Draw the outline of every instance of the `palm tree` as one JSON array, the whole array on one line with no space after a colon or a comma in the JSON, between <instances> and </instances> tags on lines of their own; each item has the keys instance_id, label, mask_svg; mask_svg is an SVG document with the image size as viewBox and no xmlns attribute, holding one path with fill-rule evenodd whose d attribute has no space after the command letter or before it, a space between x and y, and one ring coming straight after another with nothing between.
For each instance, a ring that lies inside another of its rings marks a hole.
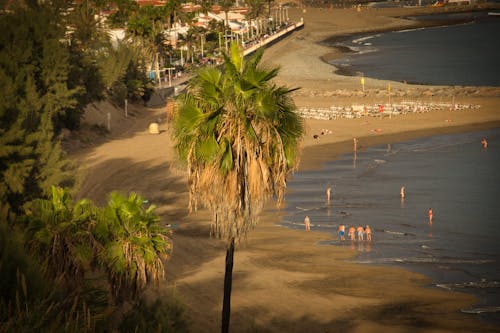
<instances>
[{"instance_id":1,"label":"palm tree","mask_svg":"<svg viewBox=\"0 0 500 333\"><path fill-rule=\"evenodd\" d=\"M93 252L94 244L91 229L92 222L96 215L96 210L89 200L83 199L74 204L67 189L52 186L50 195L48 199L40 199L34 200L31 206L27 210L27 215L29 219L29 225L27 231L27 246L42 259L47 272L54 276L62 275L70 282L80 282L85 272L90 266L93 259Z\"/></svg>"},{"instance_id":2,"label":"palm tree","mask_svg":"<svg viewBox=\"0 0 500 333\"><path fill-rule=\"evenodd\" d=\"M190 196L189 205L190 210L195 210L199 200L214 213L210 231L213 235L226 241L227 248L221 332L229 332L230 300L234 248L255 224L266 200L275 194L279 204L284 196L287 175L297 166L297 147L303 133L303 123L294 111L295 107L289 94L292 90L274 85L271 81L278 73L278 69L260 69L259 64L263 51L257 53L248 61L243 58L242 50L232 43L229 54L224 54L225 61L222 68L210 67L201 69L188 85L186 92L178 97L180 108L174 123L176 146L181 158L187 163Z\"/></svg>"},{"instance_id":3,"label":"palm tree","mask_svg":"<svg viewBox=\"0 0 500 333\"><path fill-rule=\"evenodd\" d=\"M128 35L142 44L144 53L144 59L150 58L151 70L156 71L156 80L160 82L159 63L159 51L161 48L165 41L164 28L166 21L167 11L167 7L162 7L144 6L128 21L127 30Z\"/></svg>"},{"instance_id":4,"label":"palm tree","mask_svg":"<svg viewBox=\"0 0 500 333\"><path fill-rule=\"evenodd\" d=\"M156 208L153 204L145 209L143 198L133 192L128 198L118 193L112 192L106 208L101 212L94 230L95 237L102 244L103 248L99 255L99 261L108 273L108 277L111 283L112 293L115 300L135 299L148 283L157 283L165 277L163 261L169 257L172 247L170 237L170 231L160 225L159 218L154 212Z\"/></svg>"},{"instance_id":5,"label":"palm tree","mask_svg":"<svg viewBox=\"0 0 500 333\"><path fill-rule=\"evenodd\" d=\"M225 46L226 44L226 52L228 51L227 34L228 32L231 33L231 29L229 23L229 13L230 9L234 6L234 1L236 0L222 0L220 3L221 9L224 11L225 15L225 22L224 37L226 41Z\"/></svg>"},{"instance_id":6,"label":"palm tree","mask_svg":"<svg viewBox=\"0 0 500 333\"><path fill-rule=\"evenodd\" d=\"M99 12L97 9L89 6L82 3L83 4L76 5L67 20L67 24L72 27L71 42L73 46L85 52L91 52L98 50L102 47L107 45L110 39L109 32L105 31L100 22L95 18L95 14Z\"/></svg>"},{"instance_id":7,"label":"palm tree","mask_svg":"<svg viewBox=\"0 0 500 333\"><path fill-rule=\"evenodd\" d=\"M253 33L252 20L256 20L262 16L264 9L264 4L263 0L247 0L246 2L249 9L248 14L247 12L247 17L249 21L249 27L251 35L250 39L251 38L253 38ZM257 23L257 35L261 34L260 33L259 25Z\"/></svg>"}]
</instances>

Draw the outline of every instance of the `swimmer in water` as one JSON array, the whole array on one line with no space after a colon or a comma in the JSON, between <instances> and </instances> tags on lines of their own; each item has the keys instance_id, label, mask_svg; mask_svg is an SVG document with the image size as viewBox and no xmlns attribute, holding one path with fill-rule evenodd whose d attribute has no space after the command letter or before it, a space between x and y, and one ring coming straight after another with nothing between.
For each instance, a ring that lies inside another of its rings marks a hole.
<instances>
[{"instance_id":1,"label":"swimmer in water","mask_svg":"<svg viewBox=\"0 0 500 333\"><path fill-rule=\"evenodd\" d=\"M483 147L483 148L487 148L488 144L486 138L483 137L481 141L481 143Z\"/></svg>"}]
</instances>

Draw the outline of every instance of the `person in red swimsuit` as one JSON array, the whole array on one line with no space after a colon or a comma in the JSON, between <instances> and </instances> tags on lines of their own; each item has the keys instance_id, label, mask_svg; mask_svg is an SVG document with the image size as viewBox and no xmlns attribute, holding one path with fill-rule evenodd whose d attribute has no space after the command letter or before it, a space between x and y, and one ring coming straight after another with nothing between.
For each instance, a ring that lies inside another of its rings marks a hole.
<instances>
[{"instance_id":1,"label":"person in red swimsuit","mask_svg":"<svg viewBox=\"0 0 500 333\"><path fill-rule=\"evenodd\" d=\"M429 218L429 224L432 224L433 217L433 213L432 208L429 208L428 214Z\"/></svg>"}]
</instances>

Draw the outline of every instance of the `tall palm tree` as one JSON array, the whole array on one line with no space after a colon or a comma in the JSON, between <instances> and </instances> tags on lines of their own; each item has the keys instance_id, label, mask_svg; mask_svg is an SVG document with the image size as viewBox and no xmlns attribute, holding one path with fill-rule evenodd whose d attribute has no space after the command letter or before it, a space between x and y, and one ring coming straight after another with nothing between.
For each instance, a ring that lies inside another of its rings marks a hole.
<instances>
[{"instance_id":1,"label":"tall palm tree","mask_svg":"<svg viewBox=\"0 0 500 333\"><path fill-rule=\"evenodd\" d=\"M256 20L261 17L264 11L264 4L263 0L246 0L246 3L249 9L249 10L246 16L247 16L249 23L250 34L250 38L253 38L253 31L252 20ZM260 31L258 23L257 26L257 34L259 35Z\"/></svg>"},{"instance_id":2,"label":"tall palm tree","mask_svg":"<svg viewBox=\"0 0 500 333\"><path fill-rule=\"evenodd\" d=\"M215 236L224 239L227 245L224 295L221 332L228 332L229 326L233 257L235 244L244 239L248 231L254 226L266 200L274 194L279 204L284 196L287 175L298 165L297 147L303 133L303 123L294 111L295 107L290 95L293 90L275 85L270 81L278 74L278 69L261 69L259 65L263 52L258 52L250 60L243 59L242 49L232 43L229 54L224 54L225 61L222 68L210 67L201 69L188 85L186 92L178 97L180 109L174 121L176 146L180 156L187 164L190 198L189 204L190 210L195 210L199 200L214 213L210 232Z\"/></svg>"},{"instance_id":3,"label":"tall palm tree","mask_svg":"<svg viewBox=\"0 0 500 333\"><path fill-rule=\"evenodd\" d=\"M130 37L142 43L144 54L144 59L150 59L151 69L152 70L156 71L156 79L159 83L160 78L159 67L159 51L164 43L166 38L164 34L164 28L166 23L167 7L162 7L144 6L132 17L129 19L127 27L127 32Z\"/></svg>"},{"instance_id":4,"label":"tall palm tree","mask_svg":"<svg viewBox=\"0 0 500 333\"><path fill-rule=\"evenodd\" d=\"M225 46L226 44L226 52L228 51L227 34L232 32L229 23L229 12L230 10L234 5L235 0L221 0L220 5L223 12L224 10L225 16L225 24L224 37L226 41Z\"/></svg>"},{"instance_id":5,"label":"tall palm tree","mask_svg":"<svg viewBox=\"0 0 500 333\"><path fill-rule=\"evenodd\" d=\"M99 255L99 261L108 273L108 277L111 282L112 293L115 300L135 299L147 284L156 283L165 278L163 261L169 257L172 247L169 230L160 225L159 217L155 213L156 206L151 205L147 208L144 207L144 199L132 192L128 198L118 193L112 192L106 208L102 211L94 230L95 237L104 246Z\"/></svg>"}]
</instances>

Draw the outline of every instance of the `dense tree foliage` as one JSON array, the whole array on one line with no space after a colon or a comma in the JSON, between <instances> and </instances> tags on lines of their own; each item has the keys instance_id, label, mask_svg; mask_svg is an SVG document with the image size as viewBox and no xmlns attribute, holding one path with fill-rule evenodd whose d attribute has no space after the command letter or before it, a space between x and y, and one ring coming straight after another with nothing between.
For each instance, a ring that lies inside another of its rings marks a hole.
<instances>
[{"instance_id":1,"label":"dense tree foliage","mask_svg":"<svg viewBox=\"0 0 500 333\"><path fill-rule=\"evenodd\" d=\"M163 263L171 253L170 231L161 226L153 205L145 206L143 198L133 193L128 197L112 192L108 204L103 208L95 207L93 203L86 199L74 202L66 189L52 187L48 199L38 199L26 205L26 215L23 220L27 225L25 234L19 232L20 228L8 229L6 225L0 224L0 273L2 277L0 284L0 331L18 331L36 327L41 332L64 328L60 331L111 331L113 323L105 323L106 317L113 313L113 307L117 307L125 301L142 305L142 292L146 286L157 283L165 278ZM174 323L179 327L184 327L182 307L178 305L157 303L152 310L161 313L166 310L172 316L161 321ZM136 313L137 323L128 320L126 325L142 326L140 313ZM7 238L8 231L16 237ZM29 255L39 260L33 261Z\"/></svg>"},{"instance_id":2,"label":"dense tree foliage","mask_svg":"<svg viewBox=\"0 0 500 333\"><path fill-rule=\"evenodd\" d=\"M113 44L96 17L96 9L84 2L70 9L65 6L68 2L60 1L45 5L35 2L13 8L11 12L1 14L0 19L0 82L3 88L0 97L0 195L2 216L7 219L11 213L19 213L21 205L35 198L47 195L51 185L71 185L71 166L65 158L57 136L62 128L78 129L85 105L93 101L108 97L118 104L123 104L125 99L132 101L148 100L153 88L146 76L140 52L141 47L133 43L124 43Z\"/></svg>"},{"instance_id":3,"label":"dense tree foliage","mask_svg":"<svg viewBox=\"0 0 500 333\"><path fill-rule=\"evenodd\" d=\"M121 104L126 98L132 101L147 98L152 89L146 75L139 47L133 42L113 43L101 25L97 10L110 5L108 1L91 0L77 3L61 0L13 2L9 11L0 14L0 123L0 277L0 332L99 332L114 331L120 324L123 304L140 302L144 289L164 278L164 263L171 251L170 231L161 226L153 206L144 206L142 198L132 193L129 198L113 193L106 208L97 208L88 200L73 202L67 188L73 184L74 168L61 148L60 133L63 128L78 129L85 105L93 101L108 97ZM182 328L182 310L179 306L170 312L164 309L168 305L154 303L151 310L174 316L163 320ZM138 323L128 321L124 326L141 327L141 313L137 312ZM168 332L185 331L168 327Z\"/></svg>"},{"instance_id":4,"label":"dense tree foliage","mask_svg":"<svg viewBox=\"0 0 500 333\"><path fill-rule=\"evenodd\" d=\"M69 88L67 82L70 69L68 47L60 42L64 35L64 31L53 18L58 14L55 8L44 6L36 8L16 10L15 15L0 15L0 82L3 88L0 97L0 198L4 218L8 211L18 213L23 203L47 194L51 185L68 184L71 178L70 167L55 136L54 123L56 119L74 110L77 103L76 97L80 92L79 87Z\"/></svg>"}]
</instances>

